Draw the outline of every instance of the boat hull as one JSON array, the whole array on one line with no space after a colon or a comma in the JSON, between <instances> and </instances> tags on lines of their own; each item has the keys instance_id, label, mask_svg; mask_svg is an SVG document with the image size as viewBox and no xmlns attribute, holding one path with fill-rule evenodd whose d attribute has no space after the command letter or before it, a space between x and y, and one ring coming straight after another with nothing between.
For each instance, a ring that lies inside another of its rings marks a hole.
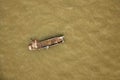
<instances>
[{"instance_id":1,"label":"boat hull","mask_svg":"<svg viewBox=\"0 0 120 80\"><path fill-rule=\"evenodd\" d=\"M49 47L57 45L64 42L64 36L59 36L61 37L56 37L45 40L42 41L34 40L30 43L28 47L30 51L31 50L38 50L43 48L48 49Z\"/></svg>"}]
</instances>

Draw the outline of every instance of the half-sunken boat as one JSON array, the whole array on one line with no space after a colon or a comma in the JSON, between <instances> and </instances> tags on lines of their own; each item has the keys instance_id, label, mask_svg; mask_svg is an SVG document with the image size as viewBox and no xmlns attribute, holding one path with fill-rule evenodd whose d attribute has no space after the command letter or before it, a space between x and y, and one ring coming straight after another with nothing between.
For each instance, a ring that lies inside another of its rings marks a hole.
<instances>
[{"instance_id":1,"label":"half-sunken boat","mask_svg":"<svg viewBox=\"0 0 120 80\"><path fill-rule=\"evenodd\" d=\"M55 37L45 40L41 41L35 40L37 39L32 40L32 41L29 45L29 47L28 45L29 50L38 50L43 48L48 49L49 47L57 45L64 42L64 36L59 36L61 37Z\"/></svg>"}]
</instances>

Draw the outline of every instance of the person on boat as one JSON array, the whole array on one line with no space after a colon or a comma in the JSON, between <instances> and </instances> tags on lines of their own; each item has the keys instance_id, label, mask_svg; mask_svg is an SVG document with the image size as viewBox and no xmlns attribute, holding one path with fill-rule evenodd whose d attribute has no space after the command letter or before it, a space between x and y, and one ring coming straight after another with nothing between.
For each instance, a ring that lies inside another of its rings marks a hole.
<instances>
[{"instance_id":1,"label":"person on boat","mask_svg":"<svg viewBox=\"0 0 120 80\"><path fill-rule=\"evenodd\" d=\"M38 41L36 39L32 41L31 44L30 46L29 44L29 50L34 50L38 48Z\"/></svg>"},{"instance_id":2,"label":"person on boat","mask_svg":"<svg viewBox=\"0 0 120 80\"><path fill-rule=\"evenodd\" d=\"M38 42L35 38L34 42L34 46L37 50L38 46Z\"/></svg>"}]
</instances>

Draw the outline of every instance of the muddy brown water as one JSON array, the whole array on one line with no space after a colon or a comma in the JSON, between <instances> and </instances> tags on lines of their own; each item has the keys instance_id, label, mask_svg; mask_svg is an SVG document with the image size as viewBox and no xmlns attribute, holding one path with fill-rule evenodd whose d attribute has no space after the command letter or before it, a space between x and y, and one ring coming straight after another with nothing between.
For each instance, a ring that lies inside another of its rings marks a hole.
<instances>
[{"instance_id":1,"label":"muddy brown water","mask_svg":"<svg viewBox=\"0 0 120 80\"><path fill-rule=\"evenodd\" d=\"M0 80L120 80L120 0L0 0ZM27 46L29 43L31 38L36 38L40 40L59 34L63 34L65 37L65 43L59 45L51 48L47 50L45 49L38 51L29 51Z\"/></svg>"}]
</instances>

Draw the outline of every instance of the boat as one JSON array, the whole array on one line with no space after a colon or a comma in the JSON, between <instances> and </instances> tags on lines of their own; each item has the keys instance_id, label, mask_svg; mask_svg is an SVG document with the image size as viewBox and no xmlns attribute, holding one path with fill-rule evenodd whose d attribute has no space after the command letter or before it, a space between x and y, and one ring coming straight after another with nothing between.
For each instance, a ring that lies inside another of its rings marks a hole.
<instances>
[{"instance_id":1,"label":"boat","mask_svg":"<svg viewBox=\"0 0 120 80\"><path fill-rule=\"evenodd\" d=\"M36 39L32 40L32 41L28 46L29 50L39 50L43 48L47 49L51 47L52 46L54 46L64 42L64 36L60 36L58 37L48 38L50 39L40 41Z\"/></svg>"}]
</instances>

